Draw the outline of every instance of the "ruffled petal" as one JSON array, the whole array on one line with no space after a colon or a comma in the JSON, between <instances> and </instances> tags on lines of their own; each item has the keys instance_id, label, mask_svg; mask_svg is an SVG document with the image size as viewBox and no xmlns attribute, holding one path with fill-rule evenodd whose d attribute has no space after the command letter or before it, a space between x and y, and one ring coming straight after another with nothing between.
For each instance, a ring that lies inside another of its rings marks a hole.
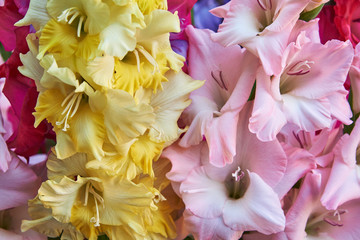
<instances>
[{"instance_id":1,"label":"ruffled petal","mask_svg":"<svg viewBox=\"0 0 360 240\"><path fill-rule=\"evenodd\" d=\"M236 200L227 200L223 210L223 218L225 225L236 231L240 231L255 230L265 234L270 234L279 232L284 230L285 226L285 217L280 202L276 193L255 173L249 172L250 183L243 197Z\"/></svg>"}]
</instances>

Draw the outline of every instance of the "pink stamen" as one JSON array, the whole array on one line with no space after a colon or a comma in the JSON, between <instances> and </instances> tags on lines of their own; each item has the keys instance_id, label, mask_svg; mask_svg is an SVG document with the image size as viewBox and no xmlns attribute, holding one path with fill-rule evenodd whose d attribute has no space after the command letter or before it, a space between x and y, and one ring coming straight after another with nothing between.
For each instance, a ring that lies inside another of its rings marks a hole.
<instances>
[{"instance_id":1,"label":"pink stamen","mask_svg":"<svg viewBox=\"0 0 360 240\"><path fill-rule=\"evenodd\" d=\"M328 218L324 217L323 220L329 224L333 226L337 226L340 227L344 225L342 223L338 223L333 220L332 220Z\"/></svg>"},{"instance_id":2,"label":"pink stamen","mask_svg":"<svg viewBox=\"0 0 360 240\"><path fill-rule=\"evenodd\" d=\"M220 81L216 78L215 77L213 71L211 71L211 75L212 77L215 81L220 87L221 88L226 90L227 92L228 90L228 89L226 85L224 79L223 81L222 71L219 71L219 75Z\"/></svg>"},{"instance_id":3,"label":"pink stamen","mask_svg":"<svg viewBox=\"0 0 360 240\"><path fill-rule=\"evenodd\" d=\"M265 12L266 8L260 0L257 0L258 3L261 8L262 8Z\"/></svg>"},{"instance_id":4,"label":"pink stamen","mask_svg":"<svg viewBox=\"0 0 360 240\"><path fill-rule=\"evenodd\" d=\"M314 63L313 61L309 61L305 60L306 61L300 61L296 63L291 67L287 73L289 75L304 75L310 72L311 66L309 65Z\"/></svg>"},{"instance_id":5,"label":"pink stamen","mask_svg":"<svg viewBox=\"0 0 360 240\"><path fill-rule=\"evenodd\" d=\"M269 4L267 4L267 0L265 0L265 4L266 3L265 5L262 1L264 0L257 0L257 1L259 5L264 11L271 10L272 8L272 0L269 0Z\"/></svg>"},{"instance_id":6,"label":"pink stamen","mask_svg":"<svg viewBox=\"0 0 360 240\"><path fill-rule=\"evenodd\" d=\"M232 172L232 177L234 177L236 182L240 181L244 176L246 174L242 171L241 170L239 166L236 171L233 173Z\"/></svg>"}]
</instances>

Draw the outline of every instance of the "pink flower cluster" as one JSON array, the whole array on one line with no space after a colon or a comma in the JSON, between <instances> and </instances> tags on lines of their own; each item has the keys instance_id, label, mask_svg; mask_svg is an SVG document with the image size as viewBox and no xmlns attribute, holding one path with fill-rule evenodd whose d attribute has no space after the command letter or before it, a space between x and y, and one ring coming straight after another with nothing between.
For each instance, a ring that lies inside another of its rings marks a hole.
<instances>
[{"instance_id":1,"label":"pink flower cluster","mask_svg":"<svg viewBox=\"0 0 360 240\"><path fill-rule=\"evenodd\" d=\"M186 33L189 39L188 60L189 74L195 79L206 80L204 86L191 94L192 103L185 111L181 119L183 124L189 126L188 130L179 141L165 150L163 156L171 161L173 169L166 175L172 182L173 189L184 203L185 207L179 223L181 227L179 240L190 233L197 239L264 239L294 240L307 239L360 239L360 120L354 122L360 109L360 45L356 46L358 30L357 23L360 18L360 5L358 1L336 1L335 11L338 15L330 17L327 7L320 15L322 20L316 19L307 22L299 19L301 13L309 10L309 6L319 5L325 1L296 0L232 0L228 3L210 11L215 15L224 19L217 32L186 27ZM348 100L349 90L344 85L348 76L351 81L352 101ZM351 16L339 16L339 9L351 9ZM350 134L344 133L344 125L348 132L354 126Z\"/></svg>"}]
</instances>

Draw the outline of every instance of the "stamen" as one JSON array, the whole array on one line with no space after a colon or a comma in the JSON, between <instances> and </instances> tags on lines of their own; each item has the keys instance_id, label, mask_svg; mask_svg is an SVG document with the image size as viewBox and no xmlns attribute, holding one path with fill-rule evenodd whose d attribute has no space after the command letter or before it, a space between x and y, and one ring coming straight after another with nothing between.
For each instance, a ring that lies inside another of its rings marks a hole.
<instances>
[{"instance_id":1,"label":"stamen","mask_svg":"<svg viewBox=\"0 0 360 240\"><path fill-rule=\"evenodd\" d=\"M64 124L63 131L67 131L68 127L69 129L70 127L68 123L68 120L74 116L78 109L81 102L82 96L83 93L75 93L75 91L73 91L65 98L61 104L62 108L63 107L66 105L65 109L62 111L61 115L65 115L61 121L57 121L56 124L58 126Z\"/></svg>"},{"instance_id":2,"label":"stamen","mask_svg":"<svg viewBox=\"0 0 360 240\"><path fill-rule=\"evenodd\" d=\"M332 220L328 218L324 217L324 219L323 220L333 226L339 226L340 227L344 225L342 223L338 223L333 220Z\"/></svg>"},{"instance_id":3,"label":"stamen","mask_svg":"<svg viewBox=\"0 0 360 240\"><path fill-rule=\"evenodd\" d=\"M310 61L306 60L304 61L300 61L296 63L291 67L287 73L289 75L303 75L309 73L311 68L310 64L314 64L314 61Z\"/></svg>"},{"instance_id":4,"label":"stamen","mask_svg":"<svg viewBox=\"0 0 360 240\"><path fill-rule=\"evenodd\" d=\"M84 21L85 17L83 16L81 16L79 20L78 26L77 29L77 36L80 37L81 30L83 21Z\"/></svg>"},{"instance_id":5,"label":"stamen","mask_svg":"<svg viewBox=\"0 0 360 240\"><path fill-rule=\"evenodd\" d=\"M261 8L265 11L273 9L272 8L272 0L265 0L265 3L263 3L263 0L257 0L258 3L260 7ZM269 5L268 3L267 1L269 1Z\"/></svg>"},{"instance_id":6,"label":"stamen","mask_svg":"<svg viewBox=\"0 0 360 240\"><path fill-rule=\"evenodd\" d=\"M335 210L331 215L331 212L327 214L328 215L324 217L323 220L324 221L333 226L337 226L339 227L343 226L343 223L341 221L341 215L348 212L347 210L339 209L340 210Z\"/></svg>"},{"instance_id":7,"label":"stamen","mask_svg":"<svg viewBox=\"0 0 360 240\"><path fill-rule=\"evenodd\" d=\"M213 71L211 71L211 75L212 77L215 81L220 87L221 88L226 90L227 92L228 90L228 89L226 85L224 79L223 81L222 71L219 71L219 75L220 81L216 78L215 77Z\"/></svg>"},{"instance_id":8,"label":"stamen","mask_svg":"<svg viewBox=\"0 0 360 240\"><path fill-rule=\"evenodd\" d=\"M293 132L292 130L293 135L300 145L300 147L304 149L304 146L298 134L295 134L294 130Z\"/></svg>"},{"instance_id":9,"label":"stamen","mask_svg":"<svg viewBox=\"0 0 360 240\"><path fill-rule=\"evenodd\" d=\"M148 61L148 62L154 66L154 69L152 74L153 74L157 71L158 72L160 71L159 67L156 61L152 56L152 55L147 52L142 46L138 46L137 49L140 50L138 51L144 55L144 56Z\"/></svg>"},{"instance_id":10,"label":"stamen","mask_svg":"<svg viewBox=\"0 0 360 240\"><path fill-rule=\"evenodd\" d=\"M89 193L90 182L88 182L86 186L85 195L85 199L84 206L87 206L88 201L88 197Z\"/></svg>"},{"instance_id":11,"label":"stamen","mask_svg":"<svg viewBox=\"0 0 360 240\"><path fill-rule=\"evenodd\" d=\"M77 28L77 36L80 37L82 26L86 18L78 8L74 7L64 10L58 17L58 21L60 22L64 22L70 24L72 24L77 17L79 17L79 20ZM69 21L69 19L70 15L71 17Z\"/></svg>"},{"instance_id":12,"label":"stamen","mask_svg":"<svg viewBox=\"0 0 360 240\"><path fill-rule=\"evenodd\" d=\"M90 182L88 182L86 186L85 195L85 201L84 206L87 206L88 198L90 192L93 196L95 204L96 212L96 217L94 217L90 218L90 221L92 224L93 222L95 227L99 227L100 225L100 218L98 202L100 202L102 205L103 209L105 209L105 205L104 200L93 188Z\"/></svg>"},{"instance_id":13,"label":"stamen","mask_svg":"<svg viewBox=\"0 0 360 240\"><path fill-rule=\"evenodd\" d=\"M237 170L233 173L232 174L232 178L233 176L236 182L240 181L243 177L244 176L244 172L240 170L242 169L238 166Z\"/></svg>"},{"instance_id":14,"label":"stamen","mask_svg":"<svg viewBox=\"0 0 360 240\"><path fill-rule=\"evenodd\" d=\"M137 65L137 69L140 74L140 60L138 51L136 49L133 51L136 58Z\"/></svg>"}]
</instances>

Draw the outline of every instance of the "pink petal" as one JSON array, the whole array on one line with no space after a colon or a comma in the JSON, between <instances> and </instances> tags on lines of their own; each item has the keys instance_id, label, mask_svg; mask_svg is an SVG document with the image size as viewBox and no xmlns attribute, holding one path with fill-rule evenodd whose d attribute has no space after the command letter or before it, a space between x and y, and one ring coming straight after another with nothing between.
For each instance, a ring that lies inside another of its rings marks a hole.
<instances>
[{"instance_id":1,"label":"pink petal","mask_svg":"<svg viewBox=\"0 0 360 240\"><path fill-rule=\"evenodd\" d=\"M280 107L281 106L279 102L275 101L273 97L270 93L270 77L266 75L262 69L259 69L257 77L256 96L254 101L254 105L253 109L252 114L249 120L249 128L250 132L255 133L258 138L262 141L270 141L275 139L277 134L286 123L286 118L282 111Z\"/></svg>"},{"instance_id":2,"label":"pink petal","mask_svg":"<svg viewBox=\"0 0 360 240\"><path fill-rule=\"evenodd\" d=\"M13 157L8 170L5 174L0 172L0 189L1 203L0 210L1 210L26 204L29 199L33 198L36 194L41 182L40 180L33 171L16 157Z\"/></svg>"},{"instance_id":3,"label":"pink petal","mask_svg":"<svg viewBox=\"0 0 360 240\"><path fill-rule=\"evenodd\" d=\"M287 158L280 143L277 140L265 142L260 141L255 134L252 134L247 126L252 109L252 103L250 102L245 105L239 116L239 120L237 136L237 148L236 150L237 154L234 160L234 164L244 169L247 169L257 174L271 187L275 186L283 176L286 169L287 162Z\"/></svg>"},{"instance_id":4,"label":"pink petal","mask_svg":"<svg viewBox=\"0 0 360 240\"><path fill-rule=\"evenodd\" d=\"M185 181L183 181L180 187L180 192L187 209L192 213L197 216L203 218L211 218L218 217L222 214L222 210L224 206L225 202L227 198L227 190L224 184L213 180L208 177L203 167L197 167L189 174Z\"/></svg>"},{"instance_id":5,"label":"pink petal","mask_svg":"<svg viewBox=\"0 0 360 240\"><path fill-rule=\"evenodd\" d=\"M287 192L295 185L295 183L303 177L311 170L316 168L316 164L314 156L307 151L303 149L294 147L287 145L283 145L286 153L288 157L288 163L287 161L286 171L283 177L279 183L274 187L274 190L278 195L281 200Z\"/></svg>"},{"instance_id":6,"label":"pink petal","mask_svg":"<svg viewBox=\"0 0 360 240\"><path fill-rule=\"evenodd\" d=\"M172 162L172 168L170 172L166 174L166 177L172 181L177 182L181 182L185 180L188 175L191 171L193 169L200 166L201 156L202 151L201 151L204 146L206 146L204 142L192 147L187 148L183 148L175 144L172 145L164 150L161 156L167 158Z\"/></svg>"},{"instance_id":7,"label":"pink petal","mask_svg":"<svg viewBox=\"0 0 360 240\"><path fill-rule=\"evenodd\" d=\"M310 99L302 97L293 96L288 94L282 96L284 104L283 108L286 115L288 121L295 124L305 131L315 131L323 128L330 127L331 123L330 105L329 101L325 98L319 99Z\"/></svg>"},{"instance_id":8,"label":"pink petal","mask_svg":"<svg viewBox=\"0 0 360 240\"><path fill-rule=\"evenodd\" d=\"M233 157L236 153L236 135L238 119L239 113L236 111L232 112L226 112L219 117L218 118L214 118L208 126L208 128L205 133L205 136L208 143L209 149L209 159L210 163L217 167L222 167L233 162Z\"/></svg>"},{"instance_id":9,"label":"pink petal","mask_svg":"<svg viewBox=\"0 0 360 240\"><path fill-rule=\"evenodd\" d=\"M249 172L250 183L244 196L235 200L227 200L224 207L223 214L223 218L225 225L230 227L231 229L239 231L248 231L255 230L265 234L269 234L283 231L285 226L285 217L279 200L277 195L270 186L269 186L255 173Z\"/></svg>"},{"instance_id":10,"label":"pink petal","mask_svg":"<svg viewBox=\"0 0 360 240\"><path fill-rule=\"evenodd\" d=\"M184 213L185 219L185 224L189 232L193 234L196 239L220 239L233 240L237 240L242 236L242 231L235 231L231 229L224 225L222 218L219 217L217 218L206 219L198 217L192 214L188 211L186 209Z\"/></svg>"}]
</instances>

